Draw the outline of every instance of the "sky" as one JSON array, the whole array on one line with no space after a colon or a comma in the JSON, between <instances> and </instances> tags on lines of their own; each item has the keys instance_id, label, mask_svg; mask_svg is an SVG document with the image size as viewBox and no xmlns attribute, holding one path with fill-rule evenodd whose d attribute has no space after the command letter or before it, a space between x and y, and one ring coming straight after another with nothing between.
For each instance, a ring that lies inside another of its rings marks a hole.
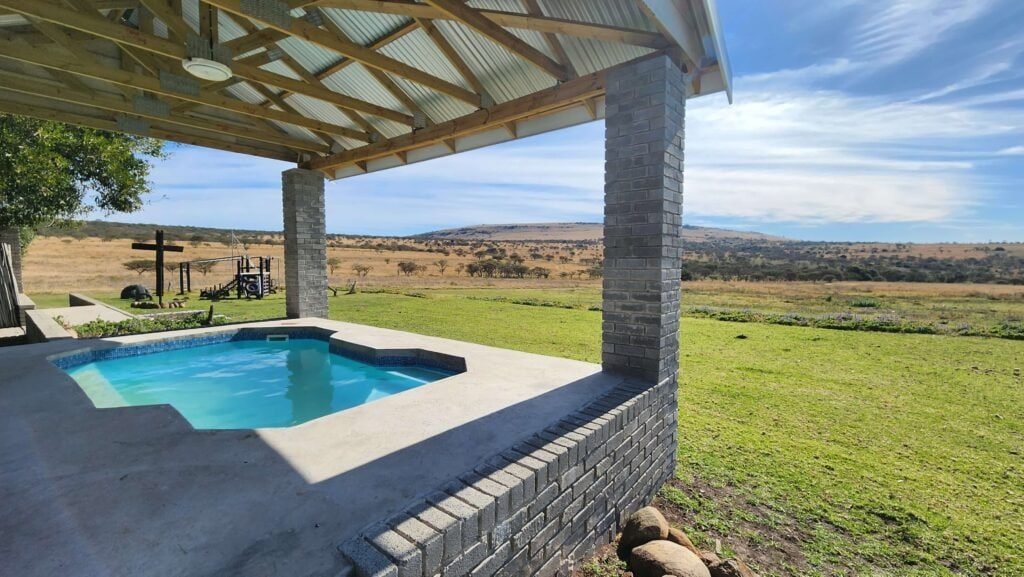
<instances>
[{"instance_id":1,"label":"sky","mask_svg":"<svg viewBox=\"0 0 1024 577\"><path fill-rule=\"evenodd\" d=\"M734 103L730 106L723 93L687 101L684 218L686 224L758 231L802 240L918 242L1024 242L1024 0L891 0L886 2L841 0L718 0L733 75ZM488 223L601 222L603 207L603 122L594 123L405 167L327 183L327 229L334 234L408 235L437 229ZM109 217L119 221L276 230L281 228L280 172L290 167L286 163L185 146L172 146L172 156L153 167L154 192L141 213Z\"/></svg>"}]
</instances>

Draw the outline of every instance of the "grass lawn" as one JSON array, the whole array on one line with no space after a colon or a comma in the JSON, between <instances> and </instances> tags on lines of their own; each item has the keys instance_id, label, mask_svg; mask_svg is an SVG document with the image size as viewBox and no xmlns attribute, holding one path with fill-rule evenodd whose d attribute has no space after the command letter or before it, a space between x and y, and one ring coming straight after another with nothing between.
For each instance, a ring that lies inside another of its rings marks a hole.
<instances>
[{"instance_id":1,"label":"grass lawn","mask_svg":"<svg viewBox=\"0 0 1024 577\"><path fill-rule=\"evenodd\" d=\"M738 551L764 575L1024 575L1024 380L1014 369L1024 369L1024 343L1008 340L838 331L684 318L682 325L679 452L676 479L660 494L674 521L707 547L720 538L724 549ZM363 294L331 297L331 318L588 361L599 361L600 313L582 308L549 308L466 298L477 294L442 290L421 298L395 294ZM221 301L215 309L237 320L283 316L283 297L261 302ZM585 294L562 297L585 301Z\"/></svg>"}]
</instances>

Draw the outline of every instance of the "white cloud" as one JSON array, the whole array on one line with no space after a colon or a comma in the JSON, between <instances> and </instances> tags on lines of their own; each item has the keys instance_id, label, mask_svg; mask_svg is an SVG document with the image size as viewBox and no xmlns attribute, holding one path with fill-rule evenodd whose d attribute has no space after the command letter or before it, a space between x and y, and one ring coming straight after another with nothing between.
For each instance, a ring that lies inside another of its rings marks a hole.
<instances>
[{"instance_id":1,"label":"white cloud","mask_svg":"<svg viewBox=\"0 0 1024 577\"><path fill-rule=\"evenodd\" d=\"M960 26L973 21L986 13L996 4L996 0L971 0L964 2L951 2L947 0L894 0L886 3L865 3L864 17L854 34L853 51L858 60L869 61L879 65L896 63L918 55L941 40L945 35Z\"/></svg>"},{"instance_id":2,"label":"white cloud","mask_svg":"<svg viewBox=\"0 0 1024 577\"><path fill-rule=\"evenodd\" d=\"M1002 156L1024 156L1024 146L1013 146L1001 150L997 152L997 155Z\"/></svg>"}]
</instances>

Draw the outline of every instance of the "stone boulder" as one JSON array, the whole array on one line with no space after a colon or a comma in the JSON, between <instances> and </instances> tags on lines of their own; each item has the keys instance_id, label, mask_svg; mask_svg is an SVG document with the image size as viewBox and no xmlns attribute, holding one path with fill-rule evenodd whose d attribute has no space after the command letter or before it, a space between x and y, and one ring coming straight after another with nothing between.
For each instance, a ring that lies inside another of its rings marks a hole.
<instances>
[{"instance_id":1,"label":"stone boulder","mask_svg":"<svg viewBox=\"0 0 1024 577\"><path fill-rule=\"evenodd\" d=\"M669 575L680 577L710 577L709 570L698 556L684 546L665 540L655 540L634 548L631 553L628 564L635 577L665 577Z\"/></svg>"},{"instance_id":2,"label":"stone boulder","mask_svg":"<svg viewBox=\"0 0 1024 577\"><path fill-rule=\"evenodd\" d=\"M695 554L699 556L700 552L684 532L676 528L673 527L669 529L669 533L667 537L667 540L685 547L690 550Z\"/></svg>"},{"instance_id":3,"label":"stone boulder","mask_svg":"<svg viewBox=\"0 0 1024 577\"><path fill-rule=\"evenodd\" d=\"M627 520L622 531L618 552L620 558L627 559L634 548L655 540L666 540L669 535L669 526L662 513L655 508L647 506L641 509L631 515Z\"/></svg>"},{"instance_id":4,"label":"stone boulder","mask_svg":"<svg viewBox=\"0 0 1024 577\"><path fill-rule=\"evenodd\" d=\"M729 560L720 561L709 566L709 570L711 577L757 577L755 573L742 561L738 559L727 559Z\"/></svg>"}]
</instances>

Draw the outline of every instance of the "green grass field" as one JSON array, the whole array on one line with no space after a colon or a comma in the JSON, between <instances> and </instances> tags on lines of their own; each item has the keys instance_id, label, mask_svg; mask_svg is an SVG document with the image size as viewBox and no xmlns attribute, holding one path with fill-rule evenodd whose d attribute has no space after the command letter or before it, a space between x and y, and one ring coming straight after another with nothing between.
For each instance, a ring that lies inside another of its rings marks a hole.
<instances>
[{"instance_id":1,"label":"green grass field","mask_svg":"<svg viewBox=\"0 0 1024 577\"><path fill-rule=\"evenodd\" d=\"M670 516L699 543L709 547L719 538L727 551L736 551L765 575L1024 575L1024 359L1024 343L1000 339L853 332L684 318L682 325L679 451L676 479L662 491L660 502L670 508ZM331 318L594 362L599 361L600 313L586 309L598 294L585 291L523 295L518 291L423 290L421 296L380 293L331 297ZM277 296L263 302L223 301L215 305L217 312L241 320L284 316L283 297ZM498 301L530 298L571 304L573 308L530 306ZM39 305L64 306L66 297L33 295ZM939 305L923 302L920 310Z\"/></svg>"}]
</instances>

